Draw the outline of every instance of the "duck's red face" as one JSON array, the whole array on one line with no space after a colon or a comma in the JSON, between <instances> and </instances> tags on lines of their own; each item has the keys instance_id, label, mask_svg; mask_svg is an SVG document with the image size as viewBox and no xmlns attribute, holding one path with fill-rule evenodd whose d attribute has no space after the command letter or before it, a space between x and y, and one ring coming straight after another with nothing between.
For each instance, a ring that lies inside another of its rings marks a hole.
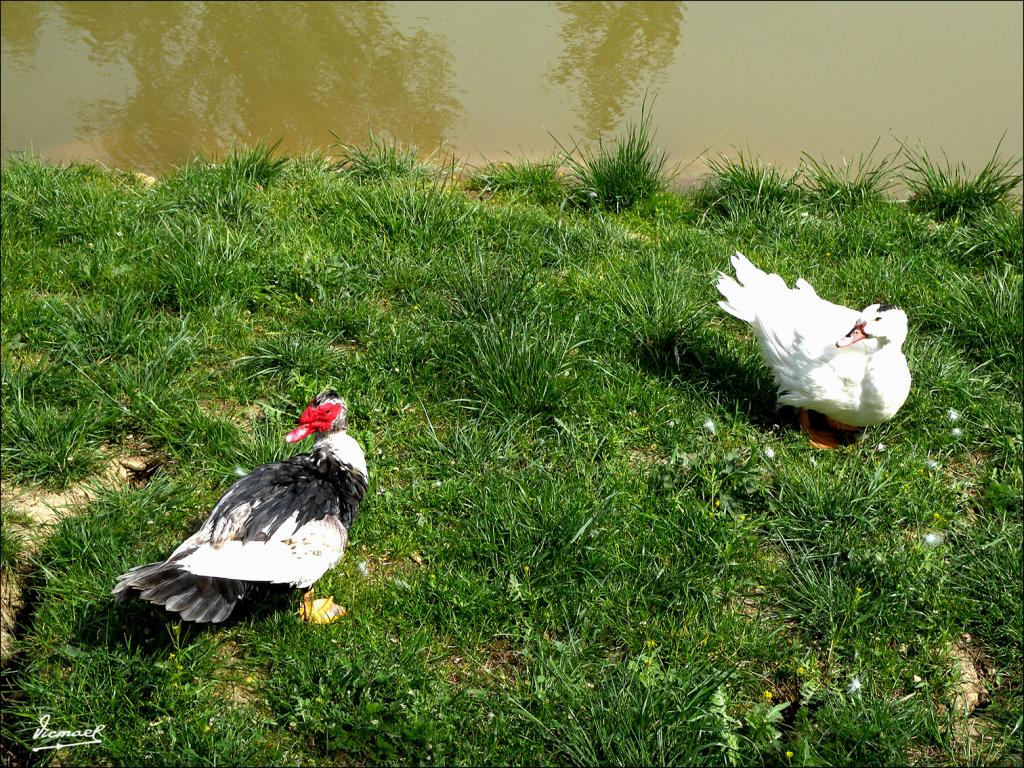
<instances>
[{"instance_id":1,"label":"duck's red face","mask_svg":"<svg viewBox=\"0 0 1024 768\"><path fill-rule=\"evenodd\" d=\"M286 435L285 440L291 443L300 441L313 434L329 430L339 418L344 419L345 407L343 403L335 402L327 402L317 406L310 404L300 416L297 427Z\"/></svg>"}]
</instances>

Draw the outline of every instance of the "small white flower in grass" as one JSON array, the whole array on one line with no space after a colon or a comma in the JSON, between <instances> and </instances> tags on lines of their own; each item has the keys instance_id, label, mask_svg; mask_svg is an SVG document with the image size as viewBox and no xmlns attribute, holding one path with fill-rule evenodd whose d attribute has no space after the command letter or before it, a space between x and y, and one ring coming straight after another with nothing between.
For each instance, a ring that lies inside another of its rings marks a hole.
<instances>
[{"instance_id":1,"label":"small white flower in grass","mask_svg":"<svg viewBox=\"0 0 1024 768\"><path fill-rule=\"evenodd\" d=\"M368 564L366 560L359 562L357 567L360 575L364 577L368 575Z\"/></svg>"},{"instance_id":2,"label":"small white flower in grass","mask_svg":"<svg viewBox=\"0 0 1024 768\"><path fill-rule=\"evenodd\" d=\"M862 687L860 679L858 675L854 675L851 680L850 684L848 686L847 690L849 694L859 696Z\"/></svg>"},{"instance_id":3,"label":"small white flower in grass","mask_svg":"<svg viewBox=\"0 0 1024 768\"><path fill-rule=\"evenodd\" d=\"M885 452L886 450L886 445L883 443L878 443L875 449L878 452Z\"/></svg>"},{"instance_id":4,"label":"small white flower in grass","mask_svg":"<svg viewBox=\"0 0 1024 768\"><path fill-rule=\"evenodd\" d=\"M951 430L951 434L953 438L960 438L963 433L961 429L956 427Z\"/></svg>"},{"instance_id":5,"label":"small white flower in grass","mask_svg":"<svg viewBox=\"0 0 1024 768\"><path fill-rule=\"evenodd\" d=\"M597 192L593 190L589 190L587 193L588 197L593 200L597 198L598 196Z\"/></svg>"},{"instance_id":6,"label":"small white flower in grass","mask_svg":"<svg viewBox=\"0 0 1024 768\"><path fill-rule=\"evenodd\" d=\"M956 409L950 408L947 413L947 418L948 416L949 421L954 422L958 421L960 417L960 413Z\"/></svg>"},{"instance_id":7,"label":"small white flower in grass","mask_svg":"<svg viewBox=\"0 0 1024 768\"><path fill-rule=\"evenodd\" d=\"M936 460L930 459L926 463L927 468L932 471L935 471L939 469L940 465Z\"/></svg>"},{"instance_id":8,"label":"small white flower in grass","mask_svg":"<svg viewBox=\"0 0 1024 768\"><path fill-rule=\"evenodd\" d=\"M818 463L816 458L812 456L810 458L810 462L812 466L817 466Z\"/></svg>"},{"instance_id":9,"label":"small white flower in grass","mask_svg":"<svg viewBox=\"0 0 1024 768\"><path fill-rule=\"evenodd\" d=\"M926 546L935 547L943 543L944 537L942 533L933 533L935 532L926 534L923 538L923 541Z\"/></svg>"},{"instance_id":10,"label":"small white flower in grass","mask_svg":"<svg viewBox=\"0 0 1024 768\"><path fill-rule=\"evenodd\" d=\"M764 455L769 459L775 459L775 454L774 450L770 447L765 447L764 451Z\"/></svg>"},{"instance_id":11,"label":"small white flower in grass","mask_svg":"<svg viewBox=\"0 0 1024 768\"><path fill-rule=\"evenodd\" d=\"M704 421L703 426L704 430L710 434L714 435L716 432L716 426L713 420L709 419Z\"/></svg>"}]
</instances>

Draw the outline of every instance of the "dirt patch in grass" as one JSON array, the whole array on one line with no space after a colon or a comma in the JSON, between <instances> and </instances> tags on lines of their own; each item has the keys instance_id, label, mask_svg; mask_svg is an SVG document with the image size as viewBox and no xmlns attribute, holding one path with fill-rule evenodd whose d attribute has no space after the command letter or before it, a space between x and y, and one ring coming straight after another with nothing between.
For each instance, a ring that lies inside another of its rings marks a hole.
<instances>
[{"instance_id":1,"label":"dirt patch in grass","mask_svg":"<svg viewBox=\"0 0 1024 768\"><path fill-rule=\"evenodd\" d=\"M78 512L96 497L101 487L123 487L131 485L137 487L144 485L162 463L162 459L154 455L139 454L119 456L111 459L100 473L63 491L48 491L37 488L25 488L5 483L0 490L0 508L13 527L12 533L22 536L27 552L34 552L46 537L50 529L62 516Z\"/></svg>"},{"instance_id":2,"label":"dirt patch in grass","mask_svg":"<svg viewBox=\"0 0 1024 768\"><path fill-rule=\"evenodd\" d=\"M239 707L259 707L265 703L257 688L258 680L256 676L246 671L242 662L242 656L236 643L231 640L226 640L217 649L215 653L217 665L212 674L214 690L222 698Z\"/></svg>"},{"instance_id":3,"label":"dirt patch in grass","mask_svg":"<svg viewBox=\"0 0 1024 768\"><path fill-rule=\"evenodd\" d=\"M512 647L508 640L500 638L492 642L487 648L487 654L481 667L482 671L489 676L504 681L512 682L527 670L529 664L520 652Z\"/></svg>"},{"instance_id":4,"label":"dirt patch in grass","mask_svg":"<svg viewBox=\"0 0 1024 768\"><path fill-rule=\"evenodd\" d=\"M664 456L658 449L657 444L653 444L636 447L630 450L628 457L629 466L647 468L659 465L664 465L668 463L668 457Z\"/></svg>"},{"instance_id":5,"label":"dirt patch in grass","mask_svg":"<svg viewBox=\"0 0 1024 768\"><path fill-rule=\"evenodd\" d=\"M462 655L455 655L446 660L445 665L448 669L447 679L454 688L469 685L505 686L513 683L528 670L528 661L506 638L497 638L482 649L476 665L472 663L476 660Z\"/></svg>"},{"instance_id":6,"label":"dirt patch in grass","mask_svg":"<svg viewBox=\"0 0 1024 768\"><path fill-rule=\"evenodd\" d=\"M359 547L346 553L345 558L350 565L355 564L357 578L377 586L389 581L404 589L410 589L409 576L424 565L424 558L417 552L393 558L386 555L372 553L367 550L363 544Z\"/></svg>"},{"instance_id":7,"label":"dirt patch in grass","mask_svg":"<svg viewBox=\"0 0 1024 768\"><path fill-rule=\"evenodd\" d=\"M978 484L978 479L983 476L983 468L991 454L985 451L975 450L951 459L943 469L945 476L949 478L953 488L961 490L969 501L965 517L968 523L973 523L975 514L974 508L981 494L981 489Z\"/></svg>"},{"instance_id":8,"label":"dirt patch in grass","mask_svg":"<svg viewBox=\"0 0 1024 768\"><path fill-rule=\"evenodd\" d=\"M396 575L406 574L415 569L423 566L424 558L417 552L413 552L406 556L400 556L393 559L387 555L382 555L367 553L361 546L358 552L353 552L351 556L356 563L359 574L365 578L381 580Z\"/></svg>"},{"instance_id":9,"label":"dirt patch in grass","mask_svg":"<svg viewBox=\"0 0 1024 768\"><path fill-rule=\"evenodd\" d=\"M969 634L965 634L949 648L949 654L954 672L958 677L951 706L953 717L953 738L960 742L976 742L984 737L978 727L976 718L972 717L976 710L989 704L990 696L986 681L992 671L990 665L984 660L982 652ZM937 709L940 715L946 713L949 709L944 705L939 705Z\"/></svg>"},{"instance_id":10,"label":"dirt patch in grass","mask_svg":"<svg viewBox=\"0 0 1024 768\"><path fill-rule=\"evenodd\" d=\"M218 418L223 418L239 428L250 431L259 420L265 418L264 409L258 404L250 404L246 406L241 406L235 401L216 399L201 401L200 407L203 411Z\"/></svg>"},{"instance_id":11,"label":"dirt patch in grass","mask_svg":"<svg viewBox=\"0 0 1024 768\"><path fill-rule=\"evenodd\" d=\"M767 591L762 587L756 587L745 596L734 599L731 603L732 609L742 616L745 621L752 622L759 622L767 620L776 620L780 617L778 611L766 604L764 597ZM788 628L794 630L798 627L792 620L784 622Z\"/></svg>"},{"instance_id":12,"label":"dirt patch in grass","mask_svg":"<svg viewBox=\"0 0 1024 768\"><path fill-rule=\"evenodd\" d=\"M24 606L20 580L14 572L7 568L3 568L0 572L0 662L5 661L14 653L15 635L14 630L17 618Z\"/></svg>"},{"instance_id":13,"label":"dirt patch in grass","mask_svg":"<svg viewBox=\"0 0 1024 768\"><path fill-rule=\"evenodd\" d=\"M951 457L944 467L944 473L953 480L972 483L982 476L983 465L991 456L990 452L978 450L963 453L955 457Z\"/></svg>"},{"instance_id":14,"label":"dirt patch in grass","mask_svg":"<svg viewBox=\"0 0 1024 768\"><path fill-rule=\"evenodd\" d=\"M952 646L950 654L959 670L959 678L958 691L953 703L954 710L961 715L970 715L979 707L989 703L989 692L985 684L986 678L991 672L988 664L983 660L981 651L968 633L964 634L959 641Z\"/></svg>"},{"instance_id":15,"label":"dirt patch in grass","mask_svg":"<svg viewBox=\"0 0 1024 768\"><path fill-rule=\"evenodd\" d=\"M9 357L15 368L39 369L52 362L46 351L34 350L20 344L20 337L16 335L15 340L16 345L9 353Z\"/></svg>"},{"instance_id":16,"label":"dirt patch in grass","mask_svg":"<svg viewBox=\"0 0 1024 768\"><path fill-rule=\"evenodd\" d=\"M25 569L29 558L40 548L63 517L80 513L98 494L102 487L143 486L163 462L162 458L153 454L140 453L113 457L99 474L63 491L48 491L36 488L24 488L9 484L0 485L0 512L5 528L5 535L18 540L18 557L15 563L5 563L0 573L0 663L4 662L14 653L16 642L15 629L18 617L25 606L22 596L20 575Z\"/></svg>"}]
</instances>

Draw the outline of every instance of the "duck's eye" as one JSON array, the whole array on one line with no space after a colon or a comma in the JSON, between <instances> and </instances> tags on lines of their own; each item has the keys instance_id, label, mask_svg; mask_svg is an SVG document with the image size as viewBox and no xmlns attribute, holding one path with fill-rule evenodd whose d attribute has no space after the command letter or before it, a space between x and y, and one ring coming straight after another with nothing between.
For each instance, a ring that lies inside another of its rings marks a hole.
<instances>
[{"instance_id":1,"label":"duck's eye","mask_svg":"<svg viewBox=\"0 0 1024 768\"><path fill-rule=\"evenodd\" d=\"M873 319L876 321L880 321L882 319L881 316L877 316Z\"/></svg>"}]
</instances>

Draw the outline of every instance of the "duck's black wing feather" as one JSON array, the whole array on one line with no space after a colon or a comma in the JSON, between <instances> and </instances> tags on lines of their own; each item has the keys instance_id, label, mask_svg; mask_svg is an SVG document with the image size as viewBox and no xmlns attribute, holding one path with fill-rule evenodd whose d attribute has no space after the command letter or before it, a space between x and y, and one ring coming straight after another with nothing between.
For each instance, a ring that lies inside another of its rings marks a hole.
<instances>
[{"instance_id":1,"label":"duck's black wing feather","mask_svg":"<svg viewBox=\"0 0 1024 768\"><path fill-rule=\"evenodd\" d=\"M307 523L329 517L336 517L348 529L358 515L359 505L367 487L367 479L363 474L349 465L340 463L329 454L314 452L260 466L233 484L216 505L205 525L215 531L231 531L230 538L246 541L267 540L285 523L293 525L295 532Z\"/></svg>"}]
</instances>

